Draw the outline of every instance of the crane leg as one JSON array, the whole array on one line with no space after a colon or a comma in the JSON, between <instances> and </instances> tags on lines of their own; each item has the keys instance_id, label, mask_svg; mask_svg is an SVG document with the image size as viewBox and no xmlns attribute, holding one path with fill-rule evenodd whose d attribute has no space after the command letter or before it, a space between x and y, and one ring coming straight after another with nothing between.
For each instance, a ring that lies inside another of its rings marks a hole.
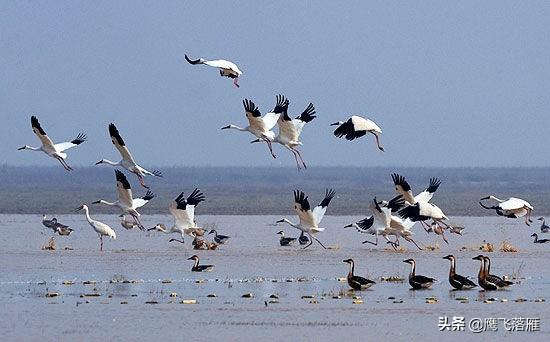
<instances>
[{"instance_id":1,"label":"crane leg","mask_svg":"<svg viewBox=\"0 0 550 342\"><path fill-rule=\"evenodd\" d=\"M298 149L294 148L292 148L298 155L301 161L304 168L305 169L307 169L307 167L302 157L301 153Z\"/></svg>"},{"instance_id":2,"label":"crane leg","mask_svg":"<svg viewBox=\"0 0 550 342\"><path fill-rule=\"evenodd\" d=\"M309 233L310 238L315 239L315 241L316 241L325 249L327 249L317 238L310 234Z\"/></svg>"},{"instance_id":3,"label":"crane leg","mask_svg":"<svg viewBox=\"0 0 550 342\"><path fill-rule=\"evenodd\" d=\"M377 133L373 133L375 137L377 145L377 146L380 150L384 152L384 148L381 146L379 137Z\"/></svg>"},{"instance_id":4,"label":"crane leg","mask_svg":"<svg viewBox=\"0 0 550 342\"><path fill-rule=\"evenodd\" d=\"M270 140L266 138L262 139L267 143L269 150L273 158L276 158L276 156L273 151L272 146L272 144Z\"/></svg>"},{"instance_id":5,"label":"crane leg","mask_svg":"<svg viewBox=\"0 0 550 342\"><path fill-rule=\"evenodd\" d=\"M136 176L137 176L141 186L147 189L150 189L150 187L146 185L144 181L144 177L141 175L137 173L136 172Z\"/></svg>"},{"instance_id":6,"label":"crane leg","mask_svg":"<svg viewBox=\"0 0 550 342\"><path fill-rule=\"evenodd\" d=\"M234 78L233 83L238 89L240 87L238 83L236 82L238 82L238 78Z\"/></svg>"},{"instance_id":7,"label":"crane leg","mask_svg":"<svg viewBox=\"0 0 550 342\"><path fill-rule=\"evenodd\" d=\"M179 240L177 239L173 238L168 241L170 242L178 242L184 244L184 240L182 239L183 240Z\"/></svg>"},{"instance_id":8,"label":"crane leg","mask_svg":"<svg viewBox=\"0 0 550 342\"><path fill-rule=\"evenodd\" d=\"M102 251L103 246L103 242L102 235L100 235L100 251Z\"/></svg>"},{"instance_id":9,"label":"crane leg","mask_svg":"<svg viewBox=\"0 0 550 342\"><path fill-rule=\"evenodd\" d=\"M60 157L56 157L61 164L67 172L68 171L72 171L72 168L63 160L64 159Z\"/></svg>"},{"instance_id":10,"label":"crane leg","mask_svg":"<svg viewBox=\"0 0 550 342\"><path fill-rule=\"evenodd\" d=\"M299 162L298 157L295 150L294 149L290 147L285 145L286 148L290 151L291 151L294 156L298 170L301 170L301 167Z\"/></svg>"}]
</instances>

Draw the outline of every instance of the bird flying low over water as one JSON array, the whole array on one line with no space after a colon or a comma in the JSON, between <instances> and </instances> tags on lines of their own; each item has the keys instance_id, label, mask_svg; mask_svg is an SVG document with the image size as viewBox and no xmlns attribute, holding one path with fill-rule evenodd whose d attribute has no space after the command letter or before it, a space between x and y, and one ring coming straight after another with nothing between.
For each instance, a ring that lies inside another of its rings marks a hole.
<instances>
[{"instance_id":1,"label":"bird flying low over water","mask_svg":"<svg viewBox=\"0 0 550 342\"><path fill-rule=\"evenodd\" d=\"M103 159L97 162L96 165L102 164L106 164L111 165L117 167L121 167L134 174L138 177L141 185L146 188L150 188L144 183L144 176L148 175L151 176L162 177L162 172L157 170L149 171L138 165L135 161L129 150L126 145L117 128L112 122L109 126L109 133L113 144L119 152L122 157L121 161L115 162L105 159Z\"/></svg>"},{"instance_id":2,"label":"bird flying low over water","mask_svg":"<svg viewBox=\"0 0 550 342\"><path fill-rule=\"evenodd\" d=\"M295 158L298 169L299 171L302 165L306 170L307 167L297 146L303 145L300 139L301 132L306 124L316 118L315 112L315 108L311 102L304 111L300 115L293 119L288 115L288 109L289 101L282 95L277 95L277 103L282 103L283 111L277 122L278 128L278 133L274 140L274 142L278 143L292 152ZM251 142L260 142L260 138Z\"/></svg>"},{"instance_id":3,"label":"bird flying low over water","mask_svg":"<svg viewBox=\"0 0 550 342\"><path fill-rule=\"evenodd\" d=\"M179 233L181 236L181 241L176 239L171 239L170 242L173 241L184 243L184 234L192 236L203 236L205 232L203 228L197 227L195 220L195 209L197 205L205 200L205 196L199 189L195 188L191 194L186 199L184 196L184 192L180 193L176 199L170 205L169 210L174 219L174 225L168 230L165 225L158 223L155 227L148 229L149 231L156 230L166 234Z\"/></svg>"},{"instance_id":4,"label":"bird flying low over water","mask_svg":"<svg viewBox=\"0 0 550 342\"><path fill-rule=\"evenodd\" d=\"M275 134L272 130L276 124L281 114L283 113L284 98L277 98L277 103L273 111L266 114L262 117L258 108L252 101L247 99L243 100L244 110L245 108L245 114L248 120L249 125L243 128L235 125L229 125L221 128L222 130L227 129L235 129L241 131L248 131L262 141L266 142L273 158L277 158L272 149L272 143L275 138Z\"/></svg>"},{"instance_id":5,"label":"bird flying low over water","mask_svg":"<svg viewBox=\"0 0 550 342\"><path fill-rule=\"evenodd\" d=\"M319 226L333 197L335 196L335 192L331 189L327 189L325 192L325 196L318 206L316 206L312 211L307 196L301 190L294 190L294 209L300 220L299 224L294 223L285 218L281 219L276 223L286 223L294 227L307 234L311 241L304 249L312 245L314 240L318 242L323 248L327 249L314 235L326 229Z\"/></svg>"},{"instance_id":6,"label":"bird flying low over water","mask_svg":"<svg viewBox=\"0 0 550 342\"><path fill-rule=\"evenodd\" d=\"M240 70L235 63L223 59L215 60L208 60L201 58L194 60L190 59L186 54L185 58L187 62L193 65L199 65L201 64L213 67L218 68L220 73L220 76L224 77L233 78L233 84L237 87L239 87L238 78L244 73Z\"/></svg>"},{"instance_id":7,"label":"bird flying low over water","mask_svg":"<svg viewBox=\"0 0 550 342\"><path fill-rule=\"evenodd\" d=\"M490 195L480 199L479 203L483 208L491 210L492 209L496 211L497 215L506 217L511 218L517 218L525 216L525 224L529 226L532 221L531 218L531 214L534 208L530 203L524 200L519 198L511 197L506 200L502 200L492 195ZM487 206L482 203L482 201L491 199L498 202L498 204L493 206Z\"/></svg>"},{"instance_id":8,"label":"bird flying low over water","mask_svg":"<svg viewBox=\"0 0 550 342\"><path fill-rule=\"evenodd\" d=\"M139 219L140 213L136 210L138 209L146 204L156 196L151 191L147 191L146 195L141 198L133 198L131 187L125 175L120 170L115 170L117 192L118 194L118 200L114 202L109 202L101 199L92 203L95 204L102 204L117 207L124 213L132 216L140 229L145 230Z\"/></svg>"},{"instance_id":9,"label":"bird flying low over water","mask_svg":"<svg viewBox=\"0 0 550 342\"><path fill-rule=\"evenodd\" d=\"M79 145L87 140L86 134L81 133L74 139L72 141L55 144L53 142L46 133L39 122L36 116L31 116L31 126L35 134L42 143L42 147L33 147L26 145L18 149L19 150L41 151L50 157L57 159L68 172L73 170L66 162L67 155L64 151Z\"/></svg>"},{"instance_id":10,"label":"bird flying low over water","mask_svg":"<svg viewBox=\"0 0 550 342\"><path fill-rule=\"evenodd\" d=\"M377 146L382 152L385 149L381 146L379 136L382 132L381 128L375 123L372 120L357 116L354 115L346 121L339 121L330 125L333 126L338 126L334 132L334 135L339 138L344 137L350 141L363 136L368 133L375 135Z\"/></svg>"}]
</instances>

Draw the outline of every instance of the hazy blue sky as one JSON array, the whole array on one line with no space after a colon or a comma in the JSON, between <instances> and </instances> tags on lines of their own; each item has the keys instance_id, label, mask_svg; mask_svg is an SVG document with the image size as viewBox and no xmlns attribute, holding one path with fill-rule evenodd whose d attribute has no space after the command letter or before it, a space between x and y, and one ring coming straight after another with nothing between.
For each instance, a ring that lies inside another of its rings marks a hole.
<instances>
[{"instance_id":1,"label":"hazy blue sky","mask_svg":"<svg viewBox=\"0 0 550 342\"><path fill-rule=\"evenodd\" d=\"M302 150L309 165L406 166L550 166L550 41L548 33L550 1L528 1L395 2L385 1L277 1L268 3L264 1L148 1L2 1L0 12L0 163L54 165L58 162L35 152L15 151L24 144L38 145L30 127L29 116L36 113L46 131L57 141L74 138L80 130L88 134L90 140L70 153L69 162L74 165L90 165L102 158L119 159L108 137L107 124L114 121L139 162L145 166L182 165L231 165L294 166L293 155L278 146L278 160L270 158L264 145L249 145L252 136L238 131L219 131L226 124L246 125L241 100L250 97L264 112L274 106L276 93L283 93L291 100L290 113L299 114L311 100L319 117L304 129ZM353 142L336 139L329 124L355 113L374 119L382 128L385 153L377 151L372 135ZM183 59L185 52L194 57L225 58L236 62L244 72L239 90L211 68L190 66Z\"/></svg>"}]
</instances>

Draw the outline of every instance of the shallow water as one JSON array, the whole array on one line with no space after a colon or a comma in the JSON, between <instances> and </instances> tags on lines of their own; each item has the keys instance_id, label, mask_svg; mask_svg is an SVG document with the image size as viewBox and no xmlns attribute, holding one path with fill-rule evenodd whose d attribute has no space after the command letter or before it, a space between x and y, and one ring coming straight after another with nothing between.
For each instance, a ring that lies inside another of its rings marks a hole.
<instances>
[{"instance_id":1,"label":"shallow water","mask_svg":"<svg viewBox=\"0 0 550 342\"><path fill-rule=\"evenodd\" d=\"M550 331L550 311L549 306L550 268L545 266L550 256L550 245L534 245L530 236L539 226L527 227L522 222L496 217L462 217L451 220L466 225L464 236L448 235L449 245L433 234L428 235L418 226L414 228L418 244L439 244L440 250L420 251L406 242L401 243L408 251L394 252L381 242L378 247L360 244L367 236L341 227L362 217L326 217L323 225L328 229L317 236L324 244L335 249L324 250L317 244L304 251L298 246L280 247L275 233L282 229L290 236L298 236L298 231L291 227L272 225L280 216L199 216L200 223L216 224L219 233L232 236L228 244L215 251L193 251L188 237L185 245L167 242L170 236L155 232L128 231L119 226L117 216L109 215L95 217L115 227L118 236L116 240L105 240L103 253L99 252L98 238L81 215L59 216L59 221L70 225L76 230L70 237L56 237L57 251L41 251L51 235L41 224L39 215L0 215L0 257L2 268L0 276L0 328L6 340L67 340L100 338L129 340L172 339L212 340L323 339L347 338L358 341L385 335L402 341L413 338L484 339L507 337L547 341ZM477 290L452 292L447 280L449 262L441 257L451 252L458 257L458 273L476 279L479 263L470 259L480 252L474 250L460 251L462 246L472 249L484 239L498 247L505 238L519 248L519 253L486 253L492 257L492 274L516 275L520 281L509 290L483 293ZM473 318L540 317L540 332L506 332L501 322L497 330L474 334L466 327L464 332L438 332L439 316L464 316L467 322ZM411 291L407 282L381 282L380 277L397 276L407 278L409 266L401 261L411 257L417 261L417 273L439 279L431 290ZM341 261L350 257L356 259L356 274L378 281L369 291L349 293L347 283L336 279L347 275L348 265ZM216 265L210 273L191 273L192 262L185 259L197 253L203 263ZM149 227L158 222L170 223L169 216L143 216L143 223ZM265 303L273 293L277 295L279 303ZM196 299L198 304L179 304L182 299ZM362 296L363 304L354 304L353 296ZM59 297L47 298L47 292L58 292ZM253 293L253 298L242 298L244 293ZM82 283L90 279L97 283L88 285ZM64 286L64 281L75 282ZM62 250L67 246L75 250Z\"/></svg>"}]
</instances>

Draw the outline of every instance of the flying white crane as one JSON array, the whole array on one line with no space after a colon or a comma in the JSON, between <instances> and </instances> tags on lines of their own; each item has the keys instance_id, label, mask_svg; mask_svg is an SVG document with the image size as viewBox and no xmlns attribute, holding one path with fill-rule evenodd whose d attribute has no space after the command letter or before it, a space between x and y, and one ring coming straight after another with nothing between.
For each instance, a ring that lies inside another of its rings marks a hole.
<instances>
[{"instance_id":1,"label":"flying white crane","mask_svg":"<svg viewBox=\"0 0 550 342\"><path fill-rule=\"evenodd\" d=\"M195 60L191 60L186 54L185 57L186 61L193 65L198 65L202 64L213 67L218 68L220 73L220 76L224 77L233 78L233 84L237 87L239 87L238 78L242 75L242 71L238 68L236 64L230 61L225 60L221 59L217 60L208 60L201 58Z\"/></svg>"},{"instance_id":2,"label":"flying white crane","mask_svg":"<svg viewBox=\"0 0 550 342\"><path fill-rule=\"evenodd\" d=\"M184 244L184 234L191 235L200 236L204 235L204 229L197 227L195 220L195 209L197 205L205 200L205 196L199 189L195 188L191 194L186 199L183 192L171 203L169 210L174 219L174 224L170 229L166 229L165 224L158 224L154 227L147 230L156 230L166 234L179 233L182 239L181 241L175 240Z\"/></svg>"},{"instance_id":3,"label":"flying white crane","mask_svg":"<svg viewBox=\"0 0 550 342\"><path fill-rule=\"evenodd\" d=\"M354 115L346 121L339 121L330 125L333 126L338 126L334 132L334 135L339 138L345 136L346 139L350 141L363 136L369 132L375 136L377 145L380 150L384 152L384 148L380 145L380 141L379 136L382 132L381 128L375 123L372 120L357 116Z\"/></svg>"},{"instance_id":4,"label":"flying white crane","mask_svg":"<svg viewBox=\"0 0 550 342\"><path fill-rule=\"evenodd\" d=\"M426 189L415 196L413 194L411 188L409 184L404 177L394 172L391 176L394 183L395 189L398 193L402 195L405 200L409 204L413 204L420 201L428 202L432 199L434 194L438 189L441 183L439 179L434 177L430 178L430 182L428 187Z\"/></svg>"},{"instance_id":5,"label":"flying white crane","mask_svg":"<svg viewBox=\"0 0 550 342\"><path fill-rule=\"evenodd\" d=\"M41 151L50 157L57 159L68 172L73 170L66 162L67 155L64 151L81 144L88 139L84 133L79 133L77 137L71 141L55 144L53 142L48 136L41 126L38 120L35 116L31 116L31 126L35 134L42 143L42 147L33 147L26 145L17 149L20 150Z\"/></svg>"},{"instance_id":6,"label":"flying white crane","mask_svg":"<svg viewBox=\"0 0 550 342\"><path fill-rule=\"evenodd\" d=\"M162 172L155 170L151 172L138 165L129 151L127 147L116 126L112 122L109 126L109 132L112 142L123 158L119 162L115 162L105 159L103 159L97 162L96 165L102 164L106 164L111 165L117 167L121 167L136 175L139 180L141 185L146 188L150 188L144 183L144 176L148 175L153 176L162 177Z\"/></svg>"},{"instance_id":7,"label":"flying white crane","mask_svg":"<svg viewBox=\"0 0 550 342\"><path fill-rule=\"evenodd\" d=\"M299 171L301 168L300 161L305 169L307 169L307 167L300 152L297 147L303 145L300 140L300 136L304 126L316 118L315 112L315 108L312 103L309 103L308 107L298 116L293 120L288 114L288 108L289 102L283 95L277 95L277 103L283 103L283 111L277 122L278 128L278 133L273 142L279 143L293 153ZM260 139L256 139L251 143L260 142Z\"/></svg>"},{"instance_id":8,"label":"flying white crane","mask_svg":"<svg viewBox=\"0 0 550 342\"><path fill-rule=\"evenodd\" d=\"M268 113L262 117L258 108L252 101L247 99L243 100L243 104L245 109L245 113L249 123L249 125L243 128L235 125L229 125L221 128L224 129L235 129L241 131L248 131L262 141L266 142L273 158L276 158L272 148L272 142L275 138L275 134L272 130L283 111L284 102L280 102L280 98L277 98L277 103L273 111Z\"/></svg>"},{"instance_id":9,"label":"flying white crane","mask_svg":"<svg viewBox=\"0 0 550 342\"><path fill-rule=\"evenodd\" d=\"M111 227L106 224L96 220L93 220L90 216L88 207L84 204L77 208L77 211L81 210L85 210L86 219L90 225L99 236L100 242L100 251L102 251L103 245L103 236L107 236L113 239L116 239L116 233Z\"/></svg>"},{"instance_id":10,"label":"flying white crane","mask_svg":"<svg viewBox=\"0 0 550 342\"><path fill-rule=\"evenodd\" d=\"M531 218L531 214L534 208L530 203L524 200L519 198L511 197L506 200L502 200L492 195L485 197L480 199L479 203L483 208L487 209L491 209L495 210L498 215L510 218L517 218L525 216L525 223L529 226L532 221ZM498 202L498 205L493 206L489 207L484 205L481 201L488 200L489 198Z\"/></svg>"},{"instance_id":11,"label":"flying white crane","mask_svg":"<svg viewBox=\"0 0 550 342\"><path fill-rule=\"evenodd\" d=\"M281 223L285 222L291 226L296 228L305 233L310 237L310 243L304 247L304 249L312 245L314 240L318 242L323 248L327 249L314 235L326 229L319 226L333 197L335 196L335 192L331 189L327 189L325 192L325 196L318 206L316 206L312 211L307 197L301 190L294 190L294 209L300 220L299 224L294 223L285 218L282 219L276 222Z\"/></svg>"},{"instance_id":12,"label":"flying white crane","mask_svg":"<svg viewBox=\"0 0 550 342\"><path fill-rule=\"evenodd\" d=\"M138 209L146 204L156 196L151 191L147 191L146 195L141 198L133 198L130 184L124 174L120 170L115 170L117 186L118 200L114 202L109 202L101 199L92 203L95 204L102 204L117 207L124 213L132 216L140 229L145 230L139 219L140 213L136 210Z\"/></svg>"}]
</instances>

